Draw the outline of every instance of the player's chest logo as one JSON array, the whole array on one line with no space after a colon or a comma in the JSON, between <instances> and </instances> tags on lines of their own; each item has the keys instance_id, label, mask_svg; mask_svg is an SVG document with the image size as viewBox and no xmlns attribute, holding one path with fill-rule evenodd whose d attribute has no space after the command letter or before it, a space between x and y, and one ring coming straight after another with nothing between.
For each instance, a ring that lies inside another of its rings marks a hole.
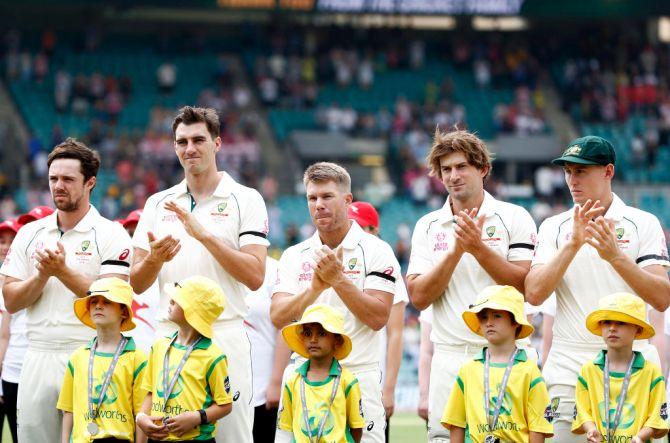
<instances>
[{"instance_id":1,"label":"player's chest logo","mask_svg":"<svg viewBox=\"0 0 670 443\"><path fill-rule=\"evenodd\" d=\"M78 244L74 253L74 255L78 264L85 264L89 263L92 259L93 253L94 248L97 246L89 240L84 240Z\"/></svg>"},{"instance_id":2,"label":"player's chest logo","mask_svg":"<svg viewBox=\"0 0 670 443\"><path fill-rule=\"evenodd\" d=\"M487 246L492 247L496 247L500 245L502 241L502 238L500 234L501 230L494 225L483 228L482 240Z\"/></svg>"},{"instance_id":3,"label":"player's chest logo","mask_svg":"<svg viewBox=\"0 0 670 443\"><path fill-rule=\"evenodd\" d=\"M301 272L299 273L298 280L301 282L311 282L313 275L313 270L309 262L305 261L304 263L303 261L301 268Z\"/></svg>"},{"instance_id":4,"label":"player's chest logo","mask_svg":"<svg viewBox=\"0 0 670 443\"><path fill-rule=\"evenodd\" d=\"M359 278L361 274L362 261L355 257L345 261L345 262L343 271L346 277L350 280L355 280Z\"/></svg>"},{"instance_id":5,"label":"player's chest logo","mask_svg":"<svg viewBox=\"0 0 670 443\"><path fill-rule=\"evenodd\" d=\"M442 231L440 232L435 233L434 237L434 241L433 252L440 251L447 251L449 247L449 243L447 241L447 233Z\"/></svg>"},{"instance_id":6,"label":"player's chest logo","mask_svg":"<svg viewBox=\"0 0 670 443\"><path fill-rule=\"evenodd\" d=\"M618 245L621 250L628 250L630 247L630 238L627 231L622 227L620 227L615 229L616 240Z\"/></svg>"},{"instance_id":7,"label":"player's chest logo","mask_svg":"<svg viewBox=\"0 0 670 443\"><path fill-rule=\"evenodd\" d=\"M227 202L221 202L211 208L209 212L209 216L212 221L216 223L223 223L228 218L230 213L230 209Z\"/></svg>"}]
</instances>

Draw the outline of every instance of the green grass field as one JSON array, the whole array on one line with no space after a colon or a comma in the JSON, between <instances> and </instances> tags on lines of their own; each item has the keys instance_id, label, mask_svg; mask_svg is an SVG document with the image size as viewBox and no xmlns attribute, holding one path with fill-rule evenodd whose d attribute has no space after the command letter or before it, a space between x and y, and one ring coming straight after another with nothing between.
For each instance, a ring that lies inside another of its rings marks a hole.
<instances>
[{"instance_id":1,"label":"green grass field","mask_svg":"<svg viewBox=\"0 0 670 443\"><path fill-rule=\"evenodd\" d=\"M426 424L416 413L410 412L403 413L397 413L392 416L390 430L390 443L404 443L408 442L421 443L427 440Z\"/></svg>"}]
</instances>

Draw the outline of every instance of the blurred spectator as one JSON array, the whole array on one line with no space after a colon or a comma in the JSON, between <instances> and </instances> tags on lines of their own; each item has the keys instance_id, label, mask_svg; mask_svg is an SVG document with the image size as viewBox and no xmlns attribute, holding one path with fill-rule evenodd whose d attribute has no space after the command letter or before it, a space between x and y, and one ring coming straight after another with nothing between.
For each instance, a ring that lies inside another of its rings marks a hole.
<instances>
[{"instance_id":1,"label":"blurred spectator","mask_svg":"<svg viewBox=\"0 0 670 443\"><path fill-rule=\"evenodd\" d=\"M172 92L176 85L177 81L177 67L173 63L169 62L163 62L158 68L156 73L157 79L157 83L160 91L164 94L168 94Z\"/></svg>"}]
</instances>

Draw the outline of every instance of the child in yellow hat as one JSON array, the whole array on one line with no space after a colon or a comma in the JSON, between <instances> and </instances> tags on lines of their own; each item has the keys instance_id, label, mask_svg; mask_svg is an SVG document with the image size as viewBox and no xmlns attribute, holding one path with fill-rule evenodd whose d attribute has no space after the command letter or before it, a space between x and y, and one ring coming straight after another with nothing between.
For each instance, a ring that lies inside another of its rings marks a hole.
<instances>
[{"instance_id":1,"label":"child in yellow hat","mask_svg":"<svg viewBox=\"0 0 670 443\"><path fill-rule=\"evenodd\" d=\"M360 388L354 375L338 362L343 359L352 351L352 341L344 332L344 316L331 307L323 304L315 304L306 309L300 321L283 328L282 334L290 349L308 359L289 376L282 393L282 408L279 414L279 429L292 433L295 443L318 443L351 441L360 442L365 424L362 413Z\"/></svg>"},{"instance_id":2,"label":"child in yellow hat","mask_svg":"<svg viewBox=\"0 0 670 443\"><path fill-rule=\"evenodd\" d=\"M146 438L138 437L136 441L135 415L138 411L146 394L141 385L147 360L146 355L136 347L133 338L122 335L120 331L127 331L135 328L132 311L133 290L127 282L118 278L104 278L94 282L89 289L87 297L76 300L74 304L74 312L81 322L97 331L96 337L88 344L75 351L69 360L57 404L58 409L63 410L62 442L89 442L93 440L145 442Z\"/></svg>"},{"instance_id":3,"label":"child in yellow hat","mask_svg":"<svg viewBox=\"0 0 670 443\"><path fill-rule=\"evenodd\" d=\"M138 427L149 437L149 441L194 441L215 443L216 421L232 411L232 398L226 357L211 339L213 335L212 325L225 308L225 297L219 285L207 277L195 276L181 281L166 289L172 293L167 317L178 326L178 331L171 336L159 339L153 344L143 385L148 392L137 418Z\"/></svg>"},{"instance_id":4,"label":"child in yellow hat","mask_svg":"<svg viewBox=\"0 0 670 443\"><path fill-rule=\"evenodd\" d=\"M646 305L640 297L626 293L616 293L600 299L599 308L587 316L586 325L588 330L604 339L607 349L599 353L596 359L582 366L576 385L576 402L572 430L575 434L586 434L588 443L600 441L641 443L665 436L668 432L666 394L665 382L660 368L632 349L634 340L650 338L655 335L654 329L646 320Z\"/></svg>"},{"instance_id":5,"label":"child in yellow hat","mask_svg":"<svg viewBox=\"0 0 670 443\"><path fill-rule=\"evenodd\" d=\"M491 286L484 289L478 296L475 304L461 315L469 329L488 340L488 344L475 359L466 363L460 368L456 382L450 394L441 422L449 430L451 443L460 443L467 441L477 443L528 442L534 443L543 442L553 434L550 402L547 389L536 362L528 358L525 351L516 347L516 340L529 336L534 331L524 313L524 299L522 294L511 286Z\"/></svg>"}]
</instances>

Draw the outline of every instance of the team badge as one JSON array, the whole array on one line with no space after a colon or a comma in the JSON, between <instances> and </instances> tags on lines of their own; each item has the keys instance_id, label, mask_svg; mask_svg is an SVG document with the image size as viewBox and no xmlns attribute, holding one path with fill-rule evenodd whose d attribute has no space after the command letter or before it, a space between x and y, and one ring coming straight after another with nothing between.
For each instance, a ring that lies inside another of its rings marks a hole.
<instances>
[{"instance_id":1,"label":"team badge","mask_svg":"<svg viewBox=\"0 0 670 443\"><path fill-rule=\"evenodd\" d=\"M666 420L668 417L667 406L667 402L664 402L661 407L660 409L660 413L659 414L663 420Z\"/></svg>"},{"instance_id":2,"label":"team badge","mask_svg":"<svg viewBox=\"0 0 670 443\"><path fill-rule=\"evenodd\" d=\"M574 146L571 146L564 151L563 156L574 155L579 155L581 151L581 147L577 145L572 145Z\"/></svg>"},{"instance_id":3,"label":"team badge","mask_svg":"<svg viewBox=\"0 0 670 443\"><path fill-rule=\"evenodd\" d=\"M489 238L493 237L494 233L495 235L496 228L495 226L491 226L486 228L486 234L487 234Z\"/></svg>"},{"instance_id":4,"label":"team badge","mask_svg":"<svg viewBox=\"0 0 670 443\"><path fill-rule=\"evenodd\" d=\"M551 401L550 405L547 406L544 412L544 417L550 424L556 419L560 417L560 413L557 411L561 400L557 397L553 397Z\"/></svg>"},{"instance_id":5,"label":"team badge","mask_svg":"<svg viewBox=\"0 0 670 443\"><path fill-rule=\"evenodd\" d=\"M90 245L90 241L88 240L86 240L82 242L81 246L81 250L85 252L89 247Z\"/></svg>"},{"instance_id":6,"label":"team badge","mask_svg":"<svg viewBox=\"0 0 670 443\"><path fill-rule=\"evenodd\" d=\"M357 263L357 258L353 258L349 260L348 265L349 269L352 270L354 269Z\"/></svg>"},{"instance_id":7,"label":"team badge","mask_svg":"<svg viewBox=\"0 0 670 443\"><path fill-rule=\"evenodd\" d=\"M219 213L222 213L226 208L227 207L227 203L223 202L225 203L219 203L217 209Z\"/></svg>"},{"instance_id":8,"label":"team badge","mask_svg":"<svg viewBox=\"0 0 670 443\"><path fill-rule=\"evenodd\" d=\"M227 376L224 381L224 385L226 393L230 393L230 381L228 376Z\"/></svg>"},{"instance_id":9,"label":"team badge","mask_svg":"<svg viewBox=\"0 0 670 443\"><path fill-rule=\"evenodd\" d=\"M618 240L621 240L624 234L625 233L624 228L616 228L615 232Z\"/></svg>"}]
</instances>

